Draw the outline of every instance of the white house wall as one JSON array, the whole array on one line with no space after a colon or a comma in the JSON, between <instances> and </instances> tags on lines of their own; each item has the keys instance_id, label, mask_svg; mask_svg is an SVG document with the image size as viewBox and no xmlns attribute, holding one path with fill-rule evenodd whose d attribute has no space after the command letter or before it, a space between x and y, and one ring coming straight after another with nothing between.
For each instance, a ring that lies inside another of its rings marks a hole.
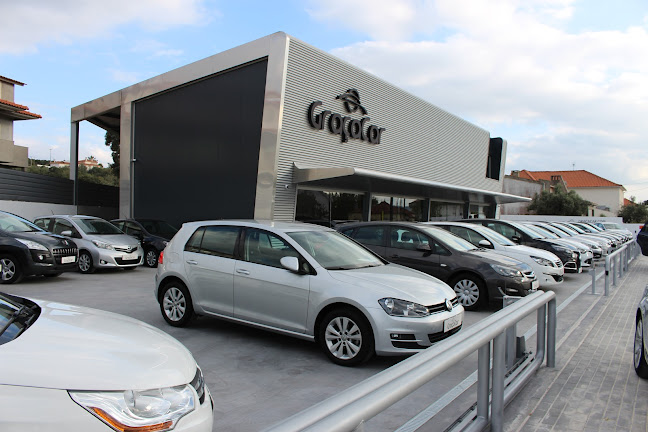
<instances>
[{"instance_id":1,"label":"white house wall","mask_svg":"<svg viewBox=\"0 0 648 432\"><path fill-rule=\"evenodd\" d=\"M584 199L593 202L597 206L605 206L610 208L610 211L597 209L595 211L595 216L599 216L603 215L608 216L616 216L618 212L623 204L623 193L622 189L617 187L611 188L598 187L596 188L569 188L569 190L573 190Z\"/></svg>"},{"instance_id":2,"label":"white house wall","mask_svg":"<svg viewBox=\"0 0 648 432\"><path fill-rule=\"evenodd\" d=\"M293 220L297 192L292 183L293 162L312 167L355 167L497 192L502 192L506 147L504 143L499 181L486 178L487 161L490 136L488 132L324 52L291 38L289 48L279 148L274 215L274 219ZM334 98L352 88L358 90L361 105L365 107L370 120L366 123L385 128L379 145L352 138L342 143L340 136L328 132L328 121L323 131L309 126L307 111L312 101L323 101L315 112L327 110L357 119L363 118L359 112L348 114L341 101Z\"/></svg>"}]
</instances>

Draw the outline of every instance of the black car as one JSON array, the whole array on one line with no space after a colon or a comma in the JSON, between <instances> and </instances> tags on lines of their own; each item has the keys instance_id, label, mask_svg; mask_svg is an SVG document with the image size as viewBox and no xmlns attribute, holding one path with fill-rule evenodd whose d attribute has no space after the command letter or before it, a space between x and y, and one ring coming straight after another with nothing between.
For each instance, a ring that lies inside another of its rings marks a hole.
<instances>
[{"instance_id":1,"label":"black car","mask_svg":"<svg viewBox=\"0 0 648 432\"><path fill-rule=\"evenodd\" d=\"M496 219L491 219L478 218L474 219L465 219L460 222L477 223L492 229L518 244L524 245L546 250L555 254L561 259L566 272L575 272L579 273L581 270L580 253L577 247L555 240L544 238L537 233L521 224L515 222Z\"/></svg>"},{"instance_id":2,"label":"black car","mask_svg":"<svg viewBox=\"0 0 648 432\"><path fill-rule=\"evenodd\" d=\"M59 275L63 272L76 270L78 255L78 251L75 244L61 236L56 235L43 230L27 220L10 213L0 211L0 284L9 284L19 282L24 276L39 275L54 277Z\"/></svg>"},{"instance_id":3,"label":"black car","mask_svg":"<svg viewBox=\"0 0 648 432\"><path fill-rule=\"evenodd\" d=\"M501 255L489 250L478 248L465 240L443 229L414 223L402 222L366 222L345 224L340 227L339 231L357 241L387 260L427 273L449 284L457 294L460 302L466 310L474 310L487 303L501 300L505 295L514 296L524 296L536 290L539 283L531 267L520 261Z\"/></svg>"},{"instance_id":4,"label":"black car","mask_svg":"<svg viewBox=\"0 0 648 432\"><path fill-rule=\"evenodd\" d=\"M110 221L116 226L127 234L132 236L140 240L144 251L144 264L149 267L157 267L160 252L165 248L168 242L175 234L179 230L163 220L147 219L117 219Z\"/></svg>"},{"instance_id":5,"label":"black car","mask_svg":"<svg viewBox=\"0 0 648 432\"><path fill-rule=\"evenodd\" d=\"M640 231L637 235L637 242L639 245L641 249L643 255L648 256L648 221L646 221L646 223L642 226Z\"/></svg>"}]
</instances>

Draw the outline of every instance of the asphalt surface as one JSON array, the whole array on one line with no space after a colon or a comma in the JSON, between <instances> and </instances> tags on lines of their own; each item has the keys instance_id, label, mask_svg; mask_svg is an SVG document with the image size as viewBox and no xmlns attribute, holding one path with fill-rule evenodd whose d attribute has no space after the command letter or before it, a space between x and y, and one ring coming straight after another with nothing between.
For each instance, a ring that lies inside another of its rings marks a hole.
<instances>
[{"instance_id":1,"label":"asphalt surface","mask_svg":"<svg viewBox=\"0 0 648 432\"><path fill-rule=\"evenodd\" d=\"M200 317L184 328L172 328L163 319L153 293L155 269L140 267L133 271L99 271L93 274L65 273L57 278L30 277L19 284L0 286L0 290L18 295L79 305L115 312L139 319L163 330L181 341L191 352L202 369L215 401L214 418L214 431L258 431L272 425L341 391L399 362L404 357L378 357L359 367L349 368L338 366L330 362L314 343L309 342L211 318ZM467 377L476 369L478 355L474 354L365 424L366 431L392 431L400 428ZM602 297L584 292L558 315L557 340L569 332L571 327ZM475 393L468 392L419 429L429 431L443 430L476 400ZM591 275L584 274L567 274L564 282L553 289L557 296L558 306L591 280ZM464 328L474 325L494 310L465 313ZM535 324L536 318L534 313L518 325L518 335L522 335ZM526 346L535 346L530 340Z\"/></svg>"}]
</instances>

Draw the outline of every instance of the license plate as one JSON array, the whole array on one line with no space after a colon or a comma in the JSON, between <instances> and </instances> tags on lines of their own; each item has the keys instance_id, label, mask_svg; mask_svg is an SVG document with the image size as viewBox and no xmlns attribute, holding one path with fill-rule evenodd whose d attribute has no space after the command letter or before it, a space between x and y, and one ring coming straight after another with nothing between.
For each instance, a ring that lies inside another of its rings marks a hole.
<instances>
[{"instance_id":1,"label":"license plate","mask_svg":"<svg viewBox=\"0 0 648 432\"><path fill-rule=\"evenodd\" d=\"M65 256L61 258L61 263L63 264L72 263L76 261L76 257L74 256Z\"/></svg>"},{"instance_id":2,"label":"license plate","mask_svg":"<svg viewBox=\"0 0 648 432\"><path fill-rule=\"evenodd\" d=\"M537 290L539 288L540 284L538 280L534 280L536 281L532 281L532 290Z\"/></svg>"},{"instance_id":3,"label":"license plate","mask_svg":"<svg viewBox=\"0 0 648 432\"><path fill-rule=\"evenodd\" d=\"M462 321L462 316L463 315L459 314L455 316L445 320L444 323L444 332L447 332L461 325Z\"/></svg>"},{"instance_id":4,"label":"license plate","mask_svg":"<svg viewBox=\"0 0 648 432\"><path fill-rule=\"evenodd\" d=\"M136 253L133 253L129 254L124 254L122 257L123 260L133 260L139 258L137 254Z\"/></svg>"}]
</instances>

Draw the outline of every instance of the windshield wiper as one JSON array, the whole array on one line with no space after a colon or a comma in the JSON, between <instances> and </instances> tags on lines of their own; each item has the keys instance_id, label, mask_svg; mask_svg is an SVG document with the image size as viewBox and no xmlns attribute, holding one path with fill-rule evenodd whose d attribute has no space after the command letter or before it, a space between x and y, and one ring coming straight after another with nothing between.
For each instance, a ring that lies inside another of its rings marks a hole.
<instances>
[{"instance_id":1,"label":"windshield wiper","mask_svg":"<svg viewBox=\"0 0 648 432\"><path fill-rule=\"evenodd\" d=\"M7 329L15 322L26 312L32 312L23 324L23 328L18 331L15 337L17 337L29 327L33 322L37 316L37 315L33 308L26 305L22 305L18 310L14 311L12 315L8 319L4 326L0 330L0 336L2 336Z\"/></svg>"},{"instance_id":2,"label":"windshield wiper","mask_svg":"<svg viewBox=\"0 0 648 432\"><path fill-rule=\"evenodd\" d=\"M8 319L5 325L0 330L0 336L17 320L20 315L27 307L26 305L22 305L18 310L14 311L14 312Z\"/></svg>"}]
</instances>

